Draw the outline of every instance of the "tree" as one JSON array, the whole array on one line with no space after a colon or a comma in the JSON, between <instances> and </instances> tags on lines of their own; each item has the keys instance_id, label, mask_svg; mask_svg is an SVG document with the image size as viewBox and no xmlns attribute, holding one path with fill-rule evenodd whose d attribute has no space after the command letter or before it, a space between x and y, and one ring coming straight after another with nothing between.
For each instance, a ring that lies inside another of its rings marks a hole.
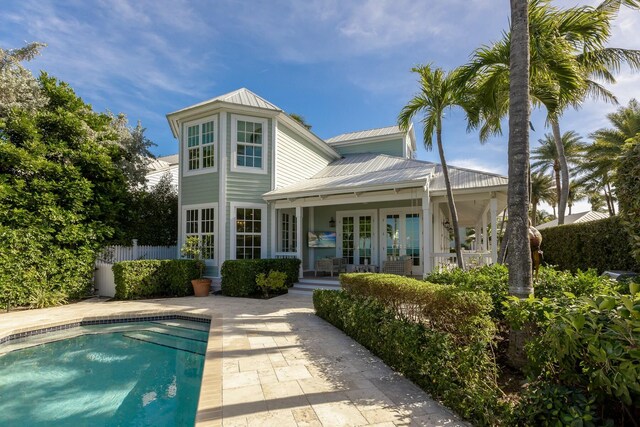
<instances>
[{"instance_id":1,"label":"tree","mask_svg":"<svg viewBox=\"0 0 640 427\"><path fill-rule=\"evenodd\" d=\"M615 183L619 196L620 214L623 224L629 235L632 251L635 259L640 263L640 129L633 138L629 138L619 162L615 177Z\"/></svg>"},{"instance_id":2,"label":"tree","mask_svg":"<svg viewBox=\"0 0 640 427\"><path fill-rule=\"evenodd\" d=\"M35 42L18 49L9 49L7 50L0 48L0 117L5 116L12 108L18 108L33 112L38 108L42 107L47 101L41 92L39 83L33 76L29 70L22 66L21 62L29 61L39 54L44 44Z\"/></svg>"},{"instance_id":3,"label":"tree","mask_svg":"<svg viewBox=\"0 0 640 427\"><path fill-rule=\"evenodd\" d=\"M139 121L134 129L129 126L127 117L122 113L115 115L108 113L111 120L110 127L106 132L106 137L100 139L102 143L107 145L112 152L112 156L115 162L125 175L131 187L140 187L145 185L145 178L148 171L148 166L149 158L156 158L149 150L151 147L156 145L144 135L145 129Z\"/></svg>"},{"instance_id":4,"label":"tree","mask_svg":"<svg viewBox=\"0 0 640 427\"><path fill-rule=\"evenodd\" d=\"M436 141L446 188L449 211L453 228L457 263L459 268L464 268L461 249L461 241L457 213L442 141L443 116L446 110L455 106L460 106L468 113L469 105L464 87L457 84L456 72L447 73L440 68L433 68L429 65L414 67L412 71L420 75L420 91L402 110L398 118L398 123L401 129L408 130L412 120L417 114L424 113L422 121L423 125L423 139L426 150L431 150L433 146L433 134L436 133Z\"/></svg>"},{"instance_id":5,"label":"tree","mask_svg":"<svg viewBox=\"0 0 640 427\"><path fill-rule=\"evenodd\" d=\"M572 207L576 202L581 200L587 197L587 192L584 185L579 181L571 181L569 191L569 196L567 200L567 204L569 209L569 215L573 214L572 213Z\"/></svg>"},{"instance_id":6,"label":"tree","mask_svg":"<svg viewBox=\"0 0 640 427\"><path fill-rule=\"evenodd\" d=\"M555 140L552 134L546 134L544 138L538 140L540 145L533 149L531 159L534 160L531 166L534 170L544 173L550 172L555 179L556 191L556 201L560 199L561 193L561 165ZM581 161L584 151L586 145L582 142L580 135L573 131L568 131L563 134L561 138L567 164L576 165Z\"/></svg>"},{"instance_id":7,"label":"tree","mask_svg":"<svg viewBox=\"0 0 640 427\"><path fill-rule=\"evenodd\" d=\"M532 271L531 256L528 233L528 217L529 199L528 195L529 163L529 121L530 115L529 84L530 61L529 42L529 20L526 0L511 0L511 16L509 78L509 110L508 177L509 181L507 202L509 214L508 229L508 249L507 256L509 267L509 294L523 298L532 293ZM514 341L511 345L518 348L520 343Z\"/></svg>"},{"instance_id":8,"label":"tree","mask_svg":"<svg viewBox=\"0 0 640 427\"><path fill-rule=\"evenodd\" d=\"M532 225L536 226L538 217L537 212L538 203L542 202L548 202L554 198L553 183L551 177L540 172L533 172L530 179L531 185L531 192L530 197L532 209L531 210L531 217Z\"/></svg>"}]
</instances>

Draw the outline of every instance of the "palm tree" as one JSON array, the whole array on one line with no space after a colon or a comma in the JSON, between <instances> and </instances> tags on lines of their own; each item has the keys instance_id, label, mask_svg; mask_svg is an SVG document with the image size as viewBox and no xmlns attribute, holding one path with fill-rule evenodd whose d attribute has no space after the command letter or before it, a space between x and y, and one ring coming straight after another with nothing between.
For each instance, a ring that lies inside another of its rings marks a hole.
<instances>
[{"instance_id":1,"label":"palm tree","mask_svg":"<svg viewBox=\"0 0 640 427\"><path fill-rule=\"evenodd\" d=\"M443 117L446 109L456 106L463 107L467 112L467 96L465 90L456 83L456 71L448 73L439 68L433 68L430 64L412 68L412 72L420 74L420 92L412 98L399 114L398 121L400 128L405 130L409 129L412 120L418 113L425 113L422 119L423 127L423 137L425 148L430 151L433 147L433 134L436 133L436 141L446 188L448 204L454 234L455 246L458 267L463 269L463 263L461 249L461 242L458 221L458 216L455 204L447 165L444 152L442 139Z\"/></svg>"},{"instance_id":2,"label":"palm tree","mask_svg":"<svg viewBox=\"0 0 640 427\"><path fill-rule=\"evenodd\" d=\"M561 193L561 166L556 144L552 134L545 134L545 138L537 140L540 145L532 150L532 154L531 159L534 161L531 166L534 170L544 173L550 172L555 179L556 191L556 201L560 199ZM586 145L582 141L580 136L575 131L567 131L562 136L562 143L567 164L576 165L581 161Z\"/></svg>"},{"instance_id":3,"label":"palm tree","mask_svg":"<svg viewBox=\"0 0 640 427\"><path fill-rule=\"evenodd\" d=\"M567 204L569 209L569 215L573 214L572 213L572 207L576 202L581 200L587 197L587 192L585 187L583 183L579 181L571 181L569 191L569 196L567 200Z\"/></svg>"},{"instance_id":4,"label":"palm tree","mask_svg":"<svg viewBox=\"0 0 640 427\"><path fill-rule=\"evenodd\" d=\"M530 179L531 185L530 198L532 207L531 210L531 220L534 227L537 223L537 208L539 203L543 201L548 202L555 197L553 186L553 181L551 177L540 172L533 172Z\"/></svg>"}]
</instances>

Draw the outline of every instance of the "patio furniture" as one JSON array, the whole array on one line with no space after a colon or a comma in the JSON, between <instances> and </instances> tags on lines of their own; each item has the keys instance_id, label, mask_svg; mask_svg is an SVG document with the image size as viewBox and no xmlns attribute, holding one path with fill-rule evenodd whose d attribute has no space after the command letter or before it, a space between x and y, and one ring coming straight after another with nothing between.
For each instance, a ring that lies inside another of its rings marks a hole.
<instances>
[{"instance_id":1,"label":"patio furniture","mask_svg":"<svg viewBox=\"0 0 640 427\"><path fill-rule=\"evenodd\" d=\"M377 266L373 264L357 264L359 265L354 265L354 272L361 272L376 273L377 271Z\"/></svg>"},{"instance_id":2,"label":"patio furniture","mask_svg":"<svg viewBox=\"0 0 640 427\"><path fill-rule=\"evenodd\" d=\"M315 275L317 276L318 272L329 272L333 278L334 273L346 272L346 261L342 258L332 257L334 258L328 258L320 259L316 260L315 267Z\"/></svg>"},{"instance_id":3,"label":"patio furniture","mask_svg":"<svg viewBox=\"0 0 640 427\"><path fill-rule=\"evenodd\" d=\"M384 273L391 274L402 275L406 276L411 275L412 267L412 261L411 257L406 256L402 256L396 260L388 260L383 263L382 272Z\"/></svg>"}]
</instances>

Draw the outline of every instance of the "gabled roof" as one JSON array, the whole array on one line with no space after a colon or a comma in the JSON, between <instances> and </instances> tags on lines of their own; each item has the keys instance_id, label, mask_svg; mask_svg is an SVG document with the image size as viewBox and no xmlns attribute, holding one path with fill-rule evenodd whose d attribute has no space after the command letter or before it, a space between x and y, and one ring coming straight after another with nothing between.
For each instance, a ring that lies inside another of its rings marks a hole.
<instances>
[{"instance_id":1,"label":"gabled roof","mask_svg":"<svg viewBox=\"0 0 640 427\"><path fill-rule=\"evenodd\" d=\"M170 155L157 157L156 160L162 161L171 164L169 165L178 164L179 160L178 153Z\"/></svg>"},{"instance_id":2,"label":"gabled roof","mask_svg":"<svg viewBox=\"0 0 640 427\"><path fill-rule=\"evenodd\" d=\"M608 214L592 211L585 211L587 212L575 213L577 214L566 215L564 225L588 222L608 218L609 216ZM555 220L536 226L537 229L542 229L554 227L558 225L558 219L553 219Z\"/></svg>"},{"instance_id":3,"label":"gabled roof","mask_svg":"<svg viewBox=\"0 0 640 427\"><path fill-rule=\"evenodd\" d=\"M428 178L430 179L430 191L435 192L445 188L440 165L430 162L416 160L382 154L367 154L348 154L342 158L331 163L311 178L302 181L288 186L274 190L263 195L264 199L269 200L296 197L300 197L379 190L417 187L425 185ZM476 171L449 166L449 172L453 190L460 190L493 187L506 187L507 183L506 177L480 171Z\"/></svg>"},{"instance_id":4,"label":"gabled roof","mask_svg":"<svg viewBox=\"0 0 640 427\"><path fill-rule=\"evenodd\" d=\"M394 126L385 127L341 134L324 140L329 144L332 144L350 142L370 138L395 135L403 136L405 132L402 131L399 127L394 125Z\"/></svg>"},{"instance_id":5,"label":"gabled roof","mask_svg":"<svg viewBox=\"0 0 640 427\"><path fill-rule=\"evenodd\" d=\"M170 115L202 106L208 104L216 102L222 102L239 105L247 107L252 107L276 111L282 111L281 109L268 101L249 90L245 88L240 88L240 89L210 99L170 113L167 115Z\"/></svg>"}]
</instances>

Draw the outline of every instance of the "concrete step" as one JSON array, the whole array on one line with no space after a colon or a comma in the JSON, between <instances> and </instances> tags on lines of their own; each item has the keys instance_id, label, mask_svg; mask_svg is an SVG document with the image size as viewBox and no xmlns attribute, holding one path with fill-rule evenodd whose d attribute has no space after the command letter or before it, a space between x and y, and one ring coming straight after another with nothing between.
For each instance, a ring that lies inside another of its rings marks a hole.
<instances>
[{"instance_id":1,"label":"concrete step","mask_svg":"<svg viewBox=\"0 0 640 427\"><path fill-rule=\"evenodd\" d=\"M340 285L324 284L320 285L316 284L296 283L291 289L304 290L308 291L312 291L316 289L341 290Z\"/></svg>"},{"instance_id":2,"label":"concrete step","mask_svg":"<svg viewBox=\"0 0 640 427\"><path fill-rule=\"evenodd\" d=\"M333 279L307 278L302 278L298 280L298 283L302 284L317 285L340 286L340 283L338 278Z\"/></svg>"}]
</instances>

